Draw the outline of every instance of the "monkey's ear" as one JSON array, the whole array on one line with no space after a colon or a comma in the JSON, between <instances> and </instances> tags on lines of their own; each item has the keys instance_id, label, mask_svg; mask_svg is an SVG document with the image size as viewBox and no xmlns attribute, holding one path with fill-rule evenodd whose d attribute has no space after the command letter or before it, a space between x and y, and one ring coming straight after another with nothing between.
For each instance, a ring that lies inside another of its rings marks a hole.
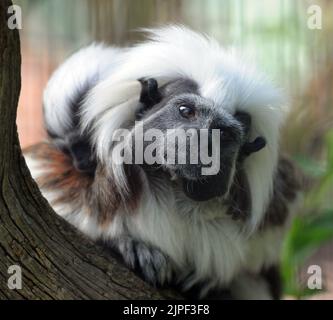
<instances>
[{"instance_id":1,"label":"monkey's ear","mask_svg":"<svg viewBox=\"0 0 333 320\"><path fill-rule=\"evenodd\" d=\"M161 101L162 97L162 96L159 90L157 81L153 78L148 78L150 79L139 79L139 83L140 82L142 87L141 90L140 99L139 101L144 105L145 109L149 109L150 108Z\"/></svg>"}]
</instances>

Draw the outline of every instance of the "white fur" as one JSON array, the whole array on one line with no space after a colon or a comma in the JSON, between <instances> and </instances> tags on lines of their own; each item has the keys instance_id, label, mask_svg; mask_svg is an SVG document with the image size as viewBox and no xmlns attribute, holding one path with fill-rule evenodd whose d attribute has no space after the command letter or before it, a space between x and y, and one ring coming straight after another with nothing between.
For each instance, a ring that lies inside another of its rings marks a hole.
<instances>
[{"instance_id":1,"label":"white fur","mask_svg":"<svg viewBox=\"0 0 333 320\"><path fill-rule=\"evenodd\" d=\"M123 50L118 48L111 47L107 47L101 44L93 44L90 46L80 50L67 59L54 73L48 83L44 91L43 100L45 121L47 128L61 136L67 134L71 124L71 115L68 110L70 103L80 89L88 83L98 82L102 80L111 73L117 64L117 59L119 55Z\"/></svg>"}]
</instances>

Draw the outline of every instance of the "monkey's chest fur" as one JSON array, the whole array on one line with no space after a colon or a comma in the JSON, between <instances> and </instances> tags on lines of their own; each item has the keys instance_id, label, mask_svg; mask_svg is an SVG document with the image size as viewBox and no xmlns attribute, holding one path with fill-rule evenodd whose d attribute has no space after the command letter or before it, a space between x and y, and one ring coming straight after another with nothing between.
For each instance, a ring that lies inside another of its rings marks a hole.
<instances>
[{"instance_id":1,"label":"monkey's chest fur","mask_svg":"<svg viewBox=\"0 0 333 320\"><path fill-rule=\"evenodd\" d=\"M73 169L70 159L49 144L44 143L25 151L27 163L42 192L56 212L91 238L102 241L118 253L128 266L137 270L150 283L158 285L176 285L186 291L199 286L197 297L204 297L214 290L229 290L234 298L269 298L276 297L270 281L265 278L265 272L278 264L280 247L286 225L290 202L296 198L296 193L289 190L296 190L292 176L288 178L279 176L280 171L284 172L292 165L286 160L281 158L277 173L274 194L266 215L259 230L250 235L246 227L246 217L238 216L230 210L231 204L221 199L198 203L187 198L175 182L162 176L155 178L141 176L139 172L128 172L131 190L130 197L125 201L119 197L111 179L103 169L97 170L95 176L82 175Z\"/></svg>"}]
</instances>

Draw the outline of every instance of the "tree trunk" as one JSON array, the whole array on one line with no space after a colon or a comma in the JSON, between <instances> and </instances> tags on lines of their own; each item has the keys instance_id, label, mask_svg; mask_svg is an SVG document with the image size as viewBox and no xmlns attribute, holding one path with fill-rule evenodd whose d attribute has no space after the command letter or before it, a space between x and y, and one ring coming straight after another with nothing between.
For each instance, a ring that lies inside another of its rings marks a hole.
<instances>
[{"instance_id":1,"label":"tree trunk","mask_svg":"<svg viewBox=\"0 0 333 320\"><path fill-rule=\"evenodd\" d=\"M144 299L152 299L173 298L177 297L175 293L154 290L116 260L101 247L87 239L66 222L55 214L41 194L36 184L31 178L20 149L15 122L20 86L20 67L21 61L19 35L18 30L10 30L7 25L8 14L7 9L11 4L11 0L0 0L0 7L0 179L0 299ZM7 284L9 276L8 269L11 265L19 265L22 269L22 289L10 290Z\"/></svg>"}]
</instances>

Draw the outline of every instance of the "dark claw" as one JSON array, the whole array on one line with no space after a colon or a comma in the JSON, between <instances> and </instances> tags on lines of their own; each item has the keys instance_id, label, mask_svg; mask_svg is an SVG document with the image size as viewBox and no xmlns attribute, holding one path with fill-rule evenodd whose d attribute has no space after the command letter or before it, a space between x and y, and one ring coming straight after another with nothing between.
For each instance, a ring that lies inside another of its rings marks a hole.
<instances>
[{"instance_id":1,"label":"dark claw","mask_svg":"<svg viewBox=\"0 0 333 320\"><path fill-rule=\"evenodd\" d=\"M248 156L253 153L257 152L264 148L266 145L266 140L262 137L258 137L252 142L248 142L243 145L241 152L244 156Z\"/></svg>"},{"instance_id":2,"label":"dark claw","mask_svg":"<svg viewBox=\"0 0 333 320\"><path fill-rule=\"evenodd\" d=\"M145 108L149 108L156 104L160 102L161 98L161 95L158 88L158 83L156 79L150 78L146 80L142 79L139 80L142 86L142 88L139 101L143 104L144 104Z\"/></svg>"}]
</instances>

